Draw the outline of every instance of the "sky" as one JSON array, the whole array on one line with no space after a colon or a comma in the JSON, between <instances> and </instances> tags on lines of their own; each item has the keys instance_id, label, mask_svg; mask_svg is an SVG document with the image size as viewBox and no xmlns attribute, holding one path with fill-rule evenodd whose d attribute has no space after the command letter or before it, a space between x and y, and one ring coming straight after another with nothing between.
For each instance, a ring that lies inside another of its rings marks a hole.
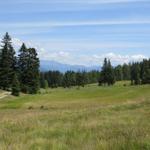
<instances>
[{"instance_id":1,"label":"sky","mask_svg":"<svg viewBox=\"0 0 150 150\"><path fill-rule=\"evenodd\" d=\"M104 58L106 57L110 59L113 64L120 64L135 61L139 61L145 58L150 58L150 0L4 0L0 0L0 37L2 38L7 31L11 35L14 46L17 50L21 46L22 42L26 43L28 47L35 47L37 50L41 60L54 60L62 63L71 64L77 64L89 66L102 64Z\"/></svg>"}]
</instances>

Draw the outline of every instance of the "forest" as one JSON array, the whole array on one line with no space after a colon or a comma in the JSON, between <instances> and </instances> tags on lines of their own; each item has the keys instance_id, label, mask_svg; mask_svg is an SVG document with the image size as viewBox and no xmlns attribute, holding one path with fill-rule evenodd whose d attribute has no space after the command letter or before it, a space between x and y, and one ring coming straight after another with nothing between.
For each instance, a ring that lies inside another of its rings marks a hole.
<instances>
[{"instance_id":1,"label":"forest","mask_svg":"<svg viewBox=\"0 0 150 150\"><path fill-rule=\"evenodd\" d=\"M99 70L95 70L88 72L84 70L80 70L76 72L69 70L63 74L59 71L54 71L40 72L40 60L38 57L37 50L34 48L27 48L24 42L19 50L18 56L16 54L16 50L13 48L10 35L6 33L1 43L0 56L0 89L5 90L11 91L12 95L19 96L19 92L31 94L36 94L40 88L55 88L60 87L69 88L75 86L79 87L83 87L88 84L96 83L100 86L109 86L114 85L116 81L125 81L130 80L132 85L146 84L150 84L150 59L148 60L145 59L141 62L131 62L127 64L120 65L114 66L112 65L110 60L106 58L104 60L103 65Z\"/></svg>"}]
</instances>

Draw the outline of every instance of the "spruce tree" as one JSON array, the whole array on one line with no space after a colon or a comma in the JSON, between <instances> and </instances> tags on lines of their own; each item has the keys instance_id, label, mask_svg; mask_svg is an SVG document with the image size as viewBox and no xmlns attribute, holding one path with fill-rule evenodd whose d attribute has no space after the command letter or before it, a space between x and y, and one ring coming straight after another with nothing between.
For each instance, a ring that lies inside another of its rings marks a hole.
<instances>
[{"instance_id":1,"label":"spruce tree","mask_svg":"<svg viewBox=\"0 0 150 150\"><path fill-rule=\"evenodd\" d=\"M131 72L130 68L130 64L123 64L122 69L123 76L123 80L130 80L131 79L130 72Z\"/></svg>"},{"instance_id":2,"label":"spruce tree","mask_svg":"<svg viewBox=\"0 0 150 150\"><path fill-rule=\"evenodd\" d=\"M142 78L142 83L145 84L150 84L150 69L146 69L148 70L145 70Z\"/></svg>"},{"instance_id":3,"label":"spruce tree","mask_svg":"<svg viewBox=\"0 0 150 150\"><path fill-rule=\"evenodd\" d=\"M12 45L11 38L7 32L2 40L2 44L3 44L1 49L0 56L0 88L4 89L5 90L10 90L10 89L12 85L13 78L16 71L16 60L15 53L14 49Z\"/></svg>"},{"instance_id":4,"label":"spruce tree","mask_svg":"<svg viewBox=\"0 0 150 150\"><path fill-rule=\"evenodd\" d=\"M40 67L39 62L39 57L38 59L36 49L32 48L29 48L28 51L29 51L29 55L27 63L27 68L28 66L26 76L27 79L28 93L32 94L36 94L38 92L39 88L39 65Z\"/></svg>"},{"instance_id":5,"label":"spruce tree","mask_svg":"<svg viewBox=\"0 0 150 150\"><path fill-rule=\"evenodd\" d=\"M72 83L71 79L72 81L72 76L71 71L68 71L64 74L62 83L64 88L70 88L72 85L71 81Z\"/></svg>"},{"instance_id":6,"label":"spruce tree","mask_svg":"<svg viewBox=\"0 0 150 150\"><path fill-rule=\"evenodd\" d=\"M150 60L143 60L143 62L141 64L141 74L142 84L150 84Z\"/></svg>"},{"instance_id":7,"label":"spruce tree","mask_svg":"<svg viewBox=\"0 0 150 150\"><path fill-rule=\"evenodd\" d=\"M115 82L115 77L114 70L111 64L110 60L108 61L107 72L107 81L108 85L113 85Z\"/></svg>"},{"instance_id":8,"label":"spruce tree","mask_svg":"<svg viewBox=\"0 0 150 150\"><path fill-rule=\"evenodd\" d=\"M20 87L18 78L16 74L15 73L13 78L12 85L12 95L17 96L19 96L20 92Z\"/></svg>"},{"instance_id":9,"label":"spruce tree","mask_svg":"<svg viewBox=\"0 0 150 150\"><path fill-rule=\"evenodd\" d=\"M119 65L117 66L116 66L114 70L115 76L116 81L122 81L123 79L122 67L123 66Z\"/></svg>"},{"instance_id":10,"label":"spruce tree","mask_svg":"<svg viewBox=\"0 0 150 150\"><path fill-rule=\"evenodd\" d=\"M131 67L131 83L132 85L136 85L140 84L140 68L139 63L133 63Z\"/></svg>"},{"instance_id":11,"label":"spruce tree","mask_svg":"<svg viewBox=\"0 0 150 150\"><path fill-rule=\"evenodd\" d=\"M45 84L46 79L45 81L44 73L42 71L40 74L40 88L46 89L45 88L46 85Z\"/></svg>"},{"instance_id":12,"label":"spruce tree","mask_svg":"<svg viewBox=\"0 0 150 150\"><path fill-rule=\"evenodd\" d=\"M37 92L39 89L39 58L37 57L37 53L35 49L33 48L31 48L27 49L25 45L26 44L23 44L20 50L18 65L19 65L19 71L20 77L19 77L21 85L21 88L22 92L27 93L33 94L37 93Z\"/></svg>"},{"instance_id":13,"label":"spruce tree","mask_svg":"<svg viewBox=\"0 0 150 150\"><path fill-rule=\"evenodd\" d=\"M29 65L28 67L29 53L28 49L27 49L25 44L23 43L19 51L18 65L19 71L19 78L21 90L22 92L27 93L28 89L28 80L27 76Z\"/></svg>"},{"instance_id":14,"label":"spruce tree","mask_svg":"<svg viewBox=\"0 0 150 150\"><path fill-rule=\"evenodd\" d=\"M100 75L99 81L99 85L104 85L102 84L107 85L113 85L115 83L115 79L114 70L111 64L110 60L107 60L105 57L104 62Z\"/></svg>"},{"instance_id":15,"label":"spruce tree","mask_svg":"<svg viewBox=\"0 0 150 150\"><path fill-rule=\"evenodd\" d=\"M79 88L80 86L84 87L84 83L82 74L79 70L76 74L76 84Z\"/></svg>"}]
</instances>

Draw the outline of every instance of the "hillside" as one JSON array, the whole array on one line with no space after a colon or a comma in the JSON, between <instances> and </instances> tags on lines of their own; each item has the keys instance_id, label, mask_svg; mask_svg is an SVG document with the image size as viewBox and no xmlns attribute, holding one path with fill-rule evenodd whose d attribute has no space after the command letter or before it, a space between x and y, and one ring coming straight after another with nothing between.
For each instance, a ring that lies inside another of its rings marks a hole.
<instances>
[{"instance_id":1,"label":"hillside","mask_svg":"<svg viewBox=\"0 0 150 150\"><path fill-rule=\"evenodd\" d=\"M113 150L111 149L120 150L150 150L150 109L150 85L138 86L130 86L126 82L127 86L123 86L124 82L118 82L115 86L109 87L99 87L96 85L89 85L84 88L76 89L78 88L66 89L59 88L57 89L50 89L46 91L42 90L41 94L33 95L22 95L21 97L17 98L10 96L0 100L0 150L14 149L17 150L34 150L38 149L47 150L99 150Z\"/></svg>"}]
</instances>

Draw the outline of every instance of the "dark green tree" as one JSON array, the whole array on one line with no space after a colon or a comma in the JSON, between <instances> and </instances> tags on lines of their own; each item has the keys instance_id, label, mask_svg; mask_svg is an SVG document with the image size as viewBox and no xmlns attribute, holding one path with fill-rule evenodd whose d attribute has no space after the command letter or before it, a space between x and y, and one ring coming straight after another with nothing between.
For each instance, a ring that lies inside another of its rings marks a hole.
<instances>
[{"instance_id":1,"label":"dark green tree","mask_svg":"<svg viewBox=\"0 0 150 150\"><path fill-rule=\"evenodd\" d=\"M131 72L130 69L130 64L123 64L122 69L123 76L123 80L130 80L131 79L130 72Z\"/></svg>"},{"instance_id":2,"label":"dark green tree","mask_svg":"<svg viewBox=\"0 0 150 150\"><path fill-rule=\"evenodd\" d=\"M110 60L107 60L105 57L104 62L100 75L99 81L99 85L104 85L102 84L107 85L113 85L115 83L115 79L114 70L111 64Z\"/></svg>"},{"instance_id":3,"label":"dark green tree","mask_svg":"<svg viewBox=\"0 0 150 150\"><path fill-rule=\"evenodd\" d=\"M87 80L88 84L95 83L99 82L98 81L100 72L96 70L92 70L94 71L87 72L87 77L88 79Z\"/></svg>"},{"instance_id":4,"label":"dark green tree","mask_svg":"<svg viewBox=\"0 0 150 150\"><path fill-rule=\"evenodd\" d=\"M143 60L143 62L141 64L141 74L142 84L150 84L150 59L148 60Z\"/></svg>"},{"instance_id":5,"label":"dark green tree","mask_svg":"<svg viewBox=\"0 0 150 150\"><path fill-rule=\"evenodd\" d=\"M27 82L28 89L28 93L32 94L36 94L38 92L39 88L39 73L40 75L39 70L40 65L39 62L39 58L37 57L38 55L35 48L30 48L28 49L29 53L29 58L27 63L28 69L26 74Z\"/></svg>"},{"instance_id":6,"label":"dark green tree","mask_svg":"<svg viewBox=\"0 0 150 150\"><path fill-rule=\"evenodd\" d=\"M116 66L114 69L115 77L116 81L122 81L123 79L122 66L120 65Z\"/></svg>"},{"instance_id":7,"label":"dark green tree","mask_svg":"<svg viewBox=\"0 0 150 150\"><path fill-rule=\"evenodd\" d=\"M20 92L20 87L18 78L16 74L15 73L13 78L12 85L12 95L17 96L19 96Z\"/></svg>"},{"instance_id":8,"label":"dark green tree","mask_svg":"<svg viewBox=\"0 0 150 150\"><path fill-rule=\"evenodd\" d=\"M146 69L148 70L145 70L142 78L142 84L150 84L150 69Z\"/></svg>"},{"instance_id":9,"label":"dark green tree","mask_svg":"<svg viewBox=\"0 0 150 150\"><path fill-rule=\"evenodd\" d=\"M107 74L108 70L107 72L108 64L107 60L105 57L102 69L100 74L99 85L106 84L107 82L108 76L107 78L108 75Z\"/></svg>"},{"instance_id":10,"label":"dark green tree","mask_svg":"<svg viewBox=\"0 0 150 150\"><path fill-rule=\"evenodd\" d=\"M83 80L82 74L79 70L76 74L76 84L78 87L82 86L83 82L82 80Z\"/></svg>"},{"instance_id":11,"label":"dark green tree","mask_svg":"<svg viewBox=\"0 0 150 150\"><path fill-rule=\"evenodd\" d=\"M45 82L46 84L45 80L46 82L45 77L45 76L43 72L41 72L40 75L40 88L41 88L45 89L46 85Z\"/></svg>"},{"instance_id":12,"label":"dark green tree","mask_svg":"<svg viewBox=\"0 0 150 150\"><path fill-rule=\"evenodd\" d=\"M139 63L133 63L131 67L131 83L132 85L136 85L140 84L140 67Z\"/></svg>"},{"instance_id":13,"label":"dark green tree","mask_svg":"<svg viewBox=\"0 0 150 150\"><path fill-rule=\"evenodd\" d=\"M62 82L63 74L61 72L57 71L49 71L44 73L45 79L46 80L48 81L48 86L52 88L56 88L60 86L61 86Z\"/></svg>"},{"instance_id":14,"label":"dark green tree","mask_svg":"<svg viewBox=\"0 0 150 150\"><path fill-rule=\"evenodd\" d=\"M18 66L19 70L18 68L19 72L19 78L21 90L22 92L27 93L28 91L28 80L27 75L29 67L28 65L29 57L29 52L25 44L23 43L19 51Z\"/></svg>"},{"instance_id":15,"label":"dark green tree","mask_svg":"<svg viewBox=\"0 0 150 150\"><path fill-rule=\"evenodd\" d=\"M108 66L107 70L108 74L108 77L107 81L108 85L113 85L115 82L115 77L114 70L111 64L110 60L108 60Z\"/></svg>"},{"instance_id":16,"label":"dark green tree","mask_svg":"<svg viewBox=\"0 0 150 150\"><path fill-rule=\"evenodd\" d=\"M25 45L26 44L23 44L20 50L18 65L19 67L19 73L20 77L19 77L21 85L21 88L22 92L26 93L35 94L36 94L39 89L39 58L38 59L36 49L32 48L27 49Z\"/></svg>"},{"instance_id":17,"label":"dark green tree","mask_svg":"<svg viewBox=\"0 0 150 150\"><path fill-rule=\"evenodd\" d=\"M71 86L75 86L76 84L76 78L75 74L76 76L75 72L71 71L68 71L64 74L62 83L63 87L67 88L65 87L70 88Z\"/></svg>"},{"instance_id":18,"label":"dark green tree","mask_svg":"<svg viewBox=\"0 0 150 150\"><path fill-rule=\"evenodd\" d=\"M86 71L83 71L82 74L82 87L84 87L87 83L88 85L88 75Z\"/></svg>"},{"instance_id":19,"label":"dark green tree","mask_svg":"<svg viewBox=\"0 0 150 150\"><path fill-rule=\"evenodd\" d=\"M14 49L12 45L11 38L7 32L2 40L2 47L0 53L0 88L4 89L5 90L10 90L11 86L12 88L12 83L14 75L16 71L16 58Z\"/></svg>"}]
</instances>

